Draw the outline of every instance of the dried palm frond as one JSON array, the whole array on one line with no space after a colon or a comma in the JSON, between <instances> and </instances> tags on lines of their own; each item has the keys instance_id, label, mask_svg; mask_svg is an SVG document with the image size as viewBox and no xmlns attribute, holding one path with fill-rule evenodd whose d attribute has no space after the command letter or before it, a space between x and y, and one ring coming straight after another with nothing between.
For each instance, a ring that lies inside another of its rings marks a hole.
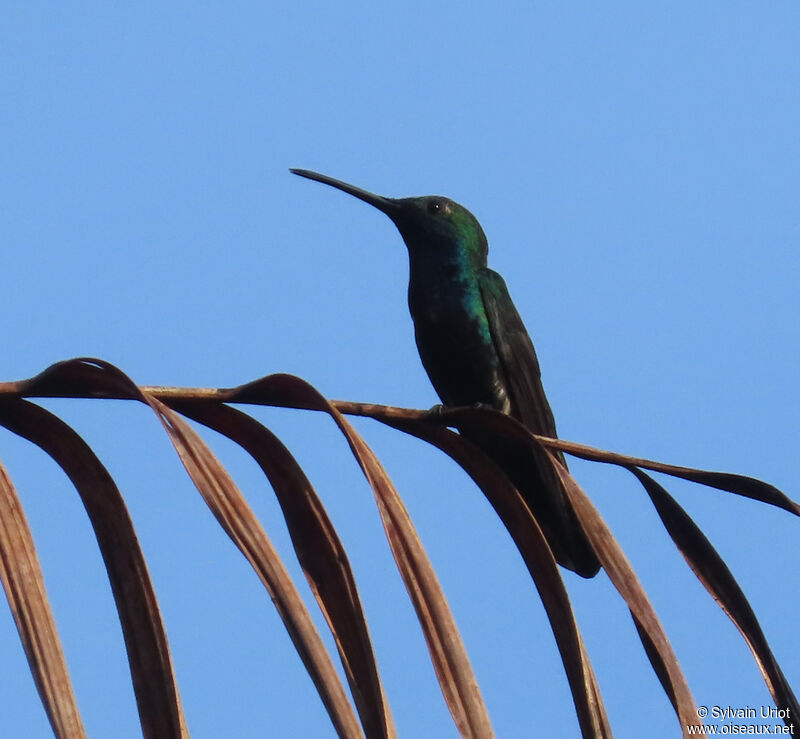
<instances>
[{"instance_id":1,"label":"dried palm frond","mask_svg":"<svg viewBox=\"0 0 800 739\"><path fill-rule=\"evenodd\" d=\"M630 610L646 652L684 730L702 723L677 659L638 578L596 508L555 454L558 450L588 460L622 466L642 483L667 531L692 570L744 636L778 708L800 716L800 707L745 597L721 557L680 505L645 470L656 471L762 501L800 516L800 507L776 488L753 478L662 464L533 434L511 417L483 408L448 409L438 414L386 406L327 400L309 384L293 375L277 374L230 389L139 387L113 365L93 358L59 362L29 380L0 384L0 424L40 447L63 468L83 500L107 569L122 626L143 732L146 737L188 737L163 624L145 562L125 504L112 478L85 442L64 422L26 397L126 398L147 404L158 417L188 474L219 523L257 573L271 597L340 737L395 737L396 732L371 643L366 619L346 552L313 487L291 453L269 429L229 403L279 406L328 413L344 436L373 493L390 548L415 609L445 700L462 737L492 737L494 731L447 601L401 498L372 450L344 416L348 414L369 417L428 442L454 459L483 491L515 542L542 600L560 653L584 738L612 736L600 692L558 568L537 520L502 470L457 430L476 430L545 450L599 561ZM44 706L56 736L85 737L29 530L9 477L0 465L0 575ZM351 701L303 601L262 526L222 465L184 416L224 435L249 452L271 483L280 504L297 558L332 634L350 690Z\"/></svg>"}]
</instances>

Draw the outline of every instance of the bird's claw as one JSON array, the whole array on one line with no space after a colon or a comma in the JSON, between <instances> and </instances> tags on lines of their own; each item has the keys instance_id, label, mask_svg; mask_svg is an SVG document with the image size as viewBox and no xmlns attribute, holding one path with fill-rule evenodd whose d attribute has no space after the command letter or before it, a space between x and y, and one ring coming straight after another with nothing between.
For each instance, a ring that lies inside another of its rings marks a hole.
<instances>
[{"instance_id":1,"label":"bird's claw","mask_svg":"<svg viewBox=\"0 0 800 739\"><path fill-rule=\"evenodd\" d=\"M441 423L443 421L445 413L449 410L444 404L436 404L427 411L425 415L425 420ZM479 402L468 407L475 410L491 410L494 408L490 404Z\"/></svg>"},{"instance_id":2,"label":"bird's claw","mask_svg":"<svg viewBox=\"0 0 800 739\"><path fill-rule=\"evenodd\" d=\"M441 422L443 417L446 410L445 406L442 404L434 404L426 413L424 419L435 422Z\"/></svg>"}]
</instances>

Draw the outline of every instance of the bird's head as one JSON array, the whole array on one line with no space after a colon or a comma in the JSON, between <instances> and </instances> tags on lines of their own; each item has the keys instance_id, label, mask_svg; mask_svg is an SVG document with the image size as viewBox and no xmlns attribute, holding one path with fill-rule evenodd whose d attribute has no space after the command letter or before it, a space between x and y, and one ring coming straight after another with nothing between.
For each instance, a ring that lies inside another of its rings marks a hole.
<instances>
[{"instance_id":1,"label":"bird's head","mask_svg":"<svg viewBox=\"0 0 800 739\"><path fill-rule=\"evenodd\" d=\"M466 257L477 266L485 266L488 249L487 239L478 221L472 213L451 199L441 196L431 196L400 198L389 198L377 195L341 181L309 170L291 169L294 174L332 186L368 203L387 215L397 226L412 256L426 256L437 258Z\"/></svg>"}]
</instances>

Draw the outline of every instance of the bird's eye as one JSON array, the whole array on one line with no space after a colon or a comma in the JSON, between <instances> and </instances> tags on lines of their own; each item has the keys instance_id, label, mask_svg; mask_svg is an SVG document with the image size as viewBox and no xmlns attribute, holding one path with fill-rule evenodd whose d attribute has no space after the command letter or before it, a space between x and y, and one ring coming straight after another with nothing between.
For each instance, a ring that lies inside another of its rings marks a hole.
<instances>
[{"instance_id":1,"label":"bird's eye","mask_svg":"<svg viewBox=\"0 0 800 739\"><path fill-rule=\"evenodd\" d=\"M428 203L427 209L429 214L436 215L442 212L443 208L442 201L435 199L431 199Z\"/></svg>"}]
</instances>

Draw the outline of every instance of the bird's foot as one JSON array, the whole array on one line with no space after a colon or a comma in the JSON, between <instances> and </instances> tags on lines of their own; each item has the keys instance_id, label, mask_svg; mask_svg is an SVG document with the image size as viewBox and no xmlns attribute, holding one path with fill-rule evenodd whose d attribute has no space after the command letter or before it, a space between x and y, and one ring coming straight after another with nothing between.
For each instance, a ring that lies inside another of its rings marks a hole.
<instances>
[{"instance_id":1,"label":"bird's foot","mask_svg":"<svg viewBox=\"0 0 800 739\"><path fill-rule=\"evenodd\" d=\"M424 418L429 421L441 423L445 412L448 409L442 404L434 404L426 413Z\"/></svg>"},{"instance_id":2,"label":"bird's foot","mask_svg":"<svg viewBox=\"0 0 800 739\"><path fill-rule=\"evenodd\" d=\"M425 420L437 423L443 423L446 412L452 409L442 404L436 404L429 409L425 414L424 418ZM492 410L495 408L490 404L479 402L468 406L469 408L477 410Z\"/></svg>"}]
</instances>

